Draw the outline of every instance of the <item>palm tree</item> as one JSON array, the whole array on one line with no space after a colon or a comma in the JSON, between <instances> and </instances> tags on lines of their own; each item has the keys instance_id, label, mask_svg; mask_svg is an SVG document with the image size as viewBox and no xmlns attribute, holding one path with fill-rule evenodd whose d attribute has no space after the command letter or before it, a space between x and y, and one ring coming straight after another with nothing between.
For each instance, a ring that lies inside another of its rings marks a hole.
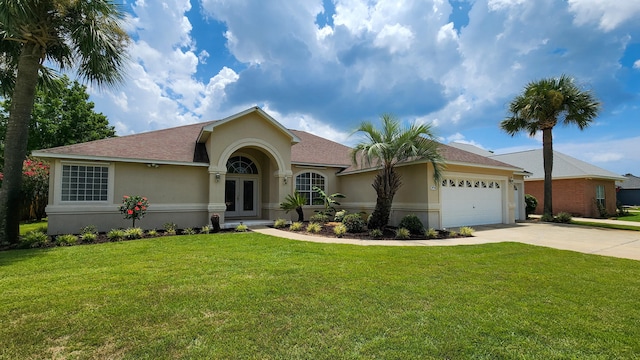
<instances>
[{"instance_id":1,"label":"palm tree","mask_svg":"<svg viewBox=\"0 0 640 360\"><path fill-rule=\"evenodd\" d=\"M356 145L352 152L352 161L357 167L358 157L364 165L369 166L373 163L379 168L372 185L376 192L377 196L375 209L370 218L368 224L369 229L383 229L388 224L393 198L401 185L401 179L395 168L400 163L410 161L420 161L425 160L431 162L434 168L434 179L439 179L443 163L443 159L438 151L438 145L431 130L430 125L420 124L413 124L406 128L402 127L399 121L393 115L385 114L381 116L382 128L378 130L371 122L363 122L355 132L362 132L367 140Z\"/></svg>"},{"instance_id":2,"label":"palm tree","mask_svg":"<svg viewBox=\"0 0 640 360\"><path fill-rule=\"evenodd\" d=\"M81 78L95 82L98 86L117 84L123 80L123 68L127 59L126 50L130 39L121 26L124 15L122 8L109 0L0 0L0 95L12 100L5 141L4 180L0 193L0 241L18 242L19 228L19 209L22 163L27 151L28 130L37 84L45 85L54 77L55 71L43 65L55 65L59 71L76 70Z\"/></svg>"},{"instance_id":3,"label":"palm tree","mask_svg":"<svg viewBox=\"0 0 640 360\"><path fill-rule=\"evenodd\" d=\"M511 101L509 108L510 115L500 123L502 129L512 136L522 131L526 131L530 136L534 136L538 131L542 131L543 139L543 160L545 176L544 183L544 207L543 214L545 218L553 217L552 202L552 177L553 159L552 130L559 122L564 125L575 125L581 130L589 126L599 112L600 104L590 91L580 89L569 76L563 75L558 78L544 79L527 84L523 92Z\"/></svg>"}]
</instances>

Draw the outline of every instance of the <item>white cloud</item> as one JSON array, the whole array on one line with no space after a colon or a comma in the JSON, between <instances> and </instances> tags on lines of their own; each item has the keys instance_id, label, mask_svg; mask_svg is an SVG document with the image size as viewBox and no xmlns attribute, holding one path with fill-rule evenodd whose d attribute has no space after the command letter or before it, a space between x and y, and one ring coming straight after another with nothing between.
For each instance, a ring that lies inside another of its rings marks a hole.
<instances>
[{"instance_id":1,"label":"white cloud","mask_svg":"<svg viewBox=\"0 0 640 360\"><path fill-rule=\"evenodd\" d=\"M638 69L640 69L640 59L638 60L636 60L633 64L633 68Z\"/></svg>"},{"instance_id":2,"label":"white cloud","mask_svg":"<svg viewBox=\"0 0 640 360\"><path fill-rule=\"evenodd\" d=\"M388 48L389 52L393 54L397 52L404 52L410 48L414 36L411 30L397 23L393 25L385 25L377 35L373 43L375 46Z\"/></svg>"},{"instance_id":3,"label":"white cloud","mask_svg":"<svg viewBox=\"0 0 640 360\"><path fill-rule=\"evenodd\" d=\"M575 15L574 22L578 25L583 25L591 23L597 23L599 28L605 31L610 31L628 21L637 23L637 21L640 16L640 2L633 0L621 0L617 1L603 0L569 0L569 8Z\"/></svg>"}]
</instances>

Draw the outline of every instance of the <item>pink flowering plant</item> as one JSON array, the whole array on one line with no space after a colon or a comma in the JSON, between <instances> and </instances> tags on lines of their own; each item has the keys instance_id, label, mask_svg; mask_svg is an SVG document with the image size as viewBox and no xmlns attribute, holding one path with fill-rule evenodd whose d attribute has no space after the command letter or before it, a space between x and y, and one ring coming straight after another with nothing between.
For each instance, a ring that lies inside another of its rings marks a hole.
<instances>
[{"instance_id":1,"label":"pink flowering plant","mask_svg":"<svg viewBox=\"0 0 640 360\"><path fill-rule=\"evenodd\" d=\"M146 210L150 206L146 197L136 196L129 196L125 195L123 198L122 204L118 210L123 214L125 219L132 219L133 223L131 226L135 228L135 221L142 218L146 214Z\"/></svg>"},{"instance_id":2,"label":"pink flowering plant","mask_svg":"<svg viewBox=\"0 0 640 360\"><path fill-rule=\"evenodd\" d=\"M45 210L48 200L49 172L50 164L34 158L29 157L23 161L22 174L21 197L21 204L20 212L23 220L35 219L40 220L45 216ZM0 173L0 186L2 186L3 177L3 173Z\"/></svg>"}]
</instances>

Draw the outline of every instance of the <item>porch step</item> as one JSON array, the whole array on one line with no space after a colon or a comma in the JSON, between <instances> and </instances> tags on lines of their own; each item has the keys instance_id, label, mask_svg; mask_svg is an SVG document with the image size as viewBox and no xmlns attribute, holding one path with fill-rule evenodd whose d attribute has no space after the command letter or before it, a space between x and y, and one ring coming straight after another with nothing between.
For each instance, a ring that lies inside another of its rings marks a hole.
<instances>
[{"instance_id":1,"label":"porch step","mask_svg":"<svg viewBox=\"0 0 640 360\"><path fill-rule=\"evenodd\" d=\"M250 229L254 227L260 227L273 225L274 220L269 220L259 219L257 220L231 220L227 221L223 224L221 224L221 228L226 229L233 229L240 225L241 223L245 225Z\"/></svg>"}]
</instances>

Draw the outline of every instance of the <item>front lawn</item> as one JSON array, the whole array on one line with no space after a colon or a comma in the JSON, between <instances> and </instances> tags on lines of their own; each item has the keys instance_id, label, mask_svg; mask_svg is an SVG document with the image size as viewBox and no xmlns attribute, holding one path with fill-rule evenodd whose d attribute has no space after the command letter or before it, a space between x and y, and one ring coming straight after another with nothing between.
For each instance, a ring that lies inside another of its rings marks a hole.
<instances>
[{"instance_id":1,"label":"front lawn","mask_svg":"<svg viewBox=\"0 0 640 360\"><path fill-rule=\"evenodd\" d=\"M537 359L560 358L638 358L640 331L640 262L511 243L450 247L368 247L291 241L253 233L166 237L96 245L0 252L0 359L50 358L149 359L195 358L324 359L388 358L403 359L514 358Z\"/></svg>"},{"instance_id":2,"label":"front lawn","mask_svg":"<svg viewBox=\"0 0 640 360\"><path fill-rule=\"evenodd\" d=\"M617 220L626 221L631 221L640 222L640 212L632 211L631 212L630 210L629 215L617 217Z\"/></svg>"},{"instance_id":3,"label":"front lawn","mask_svg":"<svg viewBox=\"0 0 640 360\"><path fill-rule=\"evenodd\" d=\"M48 224L47 219L44 219L40 221L24 222L20 224L20 229L19 231L20 235L24 235L32 231L43 231L45 234Z\"/></svg>"}]
</instances>

